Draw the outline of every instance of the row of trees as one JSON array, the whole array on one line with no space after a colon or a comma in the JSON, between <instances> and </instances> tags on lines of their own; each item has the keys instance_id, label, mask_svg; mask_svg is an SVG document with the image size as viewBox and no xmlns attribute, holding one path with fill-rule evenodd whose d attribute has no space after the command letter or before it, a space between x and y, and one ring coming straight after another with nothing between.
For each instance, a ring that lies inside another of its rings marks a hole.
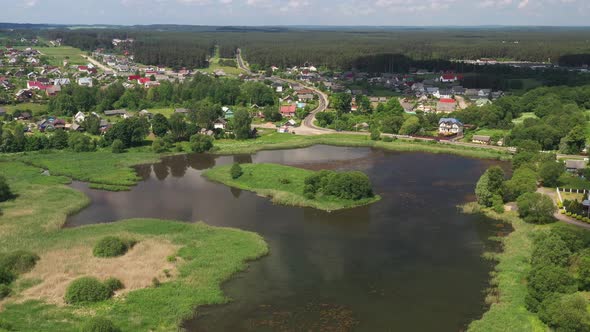
<instances>
[{"instance_id":1,"label":"row of trees","mask_svg":"<svg viewBox=\"0 0 590 332\"><path fill-rule=\"evenodd\" d=\"M305 181L304 193L307 198L312 199L320 195L334 196L342 199L355 200L359 200L372 197L374 196L370 180L366 174L357 171L345 172L337 172L326 170L322 170L306 178Z\"/></svg>"},{"instance_id":2,"label":"row of trees","mask_svg":"<svg viewBox=\"0 0 590 332\"><path fill-rule=\"evenodd\" d=\"M190 109L204 109L210 115L211 109L216 109L216 113L221 111L221 105L244 105L255 104L262 107L275 105L275 95L271 87L261 82L244 82L234 79L219 79L198 73L194 78L183 83L173 83L165 81L159 86L148 89L139 88L125 89L120 82L110 85L104 89L83 87L72 85L66 87L56 96L49 99L48 110L51 114L71 116L79 111L86 112L92 111L101 112L105 110L125 108L129 110L136 110L159 107L172 107L177 104Z\"/></svg>"}]
</instances>

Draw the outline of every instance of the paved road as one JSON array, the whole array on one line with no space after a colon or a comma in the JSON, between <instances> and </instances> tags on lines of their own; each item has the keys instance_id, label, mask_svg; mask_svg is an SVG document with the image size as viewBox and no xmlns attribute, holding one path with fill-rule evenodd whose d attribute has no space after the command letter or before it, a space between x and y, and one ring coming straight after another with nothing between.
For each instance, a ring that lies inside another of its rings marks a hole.
<instances>
[{"instance_id":1,"label":"paved road","mask_svg":"<svg viewBox=\"0 0 590 332\"><path fill-rule=\"evenodd\" d=\"M560 221L563 222L583 228L588 229L590 230L590 224L584 223L560 213L559 214L559 211L554 214L555 218ZM539 188L538 187L537 192L548 196L552 199L555 205L557 205L556 194L556 193L555 189L549 188Z\"/></svg>"}]
</instances>

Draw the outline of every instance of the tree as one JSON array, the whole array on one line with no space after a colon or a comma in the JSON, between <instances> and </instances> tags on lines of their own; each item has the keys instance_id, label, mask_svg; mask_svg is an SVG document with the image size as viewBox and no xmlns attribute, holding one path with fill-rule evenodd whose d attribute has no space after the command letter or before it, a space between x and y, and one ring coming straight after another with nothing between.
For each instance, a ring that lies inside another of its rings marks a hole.
<instances>
[{"instance_id":1,"label":"tree","mask_svg":"<svg viewBox=\"0 0 590 332\"><path fill-rule=\"evenodd\" d=\"M497 203L495 197L500 196L503 184L504 178L504 173L502 169L498 166L494 166L489 168L480 178L476 185L475 193L477 200L479 204L486 207L490 207Z\"/></svg>"},{"instance_id":2,"label":"tree","mask_svg":"<svg viewBox=\"0 0 590 332\"><path fill-rule=\"evenodd\" d=\"M237 179L243 175L243 171L242 168L239 163L234 163L231 168L230 170L230 174L233 180Z\"/></svg>"},{"instance_id":3,"label":"tree","mask_svg":"<svg viewBox=\"0 0 590 332\"><path fill-rule=\"evenodd\" d=\"M565 172L565 167L563 163L559 162L551 161L546 162L542 163L539 169L539 176L542 182L545 187L556 187L558 184L560 176Z\"/></svg>"},{"instance_id":4,"label":"tree","mask_svg":"<svg viewBox=\"0 0 590 332\"><path fill-rule=\"evenodd\" d=\"M584 126L576 126L562 139L562 143L560 146L560 152L568 154L577 154L581 152L585 148L586 142L586 135Z\"/></svg>"},{"instance_id":5,"label":"tree","mask_svg":"<svg viewBox=\"0 0 590 332\"><path fill-rule=\"evenodd\" d=\"M159 114L155 114L151 122L152 127L152 131L156 137L162 137L166 135L170 127L168 120L163 114L157 113Z\"/></svg>"},{"instance_id":6,"label":"tree","mask_svg":"<svg viewBox=\"0 0 590 332\"><path fill-rule=\"evenodd\" d=\"M534 248L531 257L531 264L535 266L554 265L564 267L568 265L570 257L572 254L565 241L557 234L552 232L553 233L546 234L538 238L534 242Z\"/></svg>"},{"instance_id":7,"label":"tree","mask_svg":"<svg viewBox=\"0 0 590 332\"><path fill-rule=\"evenodd\" d=\"M96 150L96 143L88 136L78 132L74 132L69 135L68 144L69 148L76 152L90 152Z\"/></svg>"},{"instance_id":8,"label":"tree","mask_svg":"<svg viewBox=\"0 0 590 332\"><path fill-rule=\"evenodd\" d=\"M400 129L402 126L404 122L403 116L399 115L386 115L381 121L381 128L383 132L388 133L395 134L399 133Z\"/></svg>"},{"instance_id":9,"label":"tree","mask_svg":"<svg viewBox=\"0 0 590 332\"><path fill-rule=\"evenodd\" d=\"M402 135L410 135L414 134L418 132L420 128L420 122L418 118L419 117L411 116L406 119L398 132Z\"/></svg>"},{"instance_id":10,"label":"tree","mask_svg":"<svg viewBox=\"0 0 590 332\"><path fill-rule=\"evenodd\" d=\"M88 115L90 116L85 117L84 122L83 120L82 126L86 131L87 132L93 135L99 135L100 133L100 118L93 114Z\"/></svg>"},{"instance_id":11,"label":"tree","mask_svg":"<svg viewBox=\"0 0 590 332\"><path fill-rule=\"evenodd\" d=\"M191 151L198 153L202 153L210 150L213 146L213 140L210 136L199 134L197 134L190 137L190 145Z\"/></svg>"},{"instance_id":12,"label":"tree","mask_svg":"<svg viewBox=\"0 0 590 332\"><path fill-rule=\"evenodd\" d=\"M114 124L110 129L105 136L105 140L112 145L113 142L118 139L123 143L123 147L126 148L143 144L145 138L149 132L149 124L145 118L146 117L134 117L132 118L128 118Z\"/></svg>"},{"instance_id":13,"label":"tree","mask_svg":"<svg viewBox=\"0 0 590 332\"><path fill-rule=\"evenodd\" d=\"M372 128L371 129L370 136L371 140L377 141L380 140L381 136L381 133L377 127L376 126Z\"/></svg>"},{"instance_id":14,"label":"tree","mask_svg":"<svg viewBox=\"0 0 590 332\"><path fill-rule=\"evenodd\" d=\"M525 193L518 198L517 203L520 216L527 222L541 224L550 223L555 221L554 214L557 210L552 200L548 196L538 193Z\"/></svg>"},{"instance_id":15,"label":"tree","mask_svg":"<svg viewBox=\"0 0 590 332\"><path fill-rule=\"evenodd\" d=\"M125 146L122 140L118 139L114 139L111 146L112 152L113 153L121 153L125 152Z\"/></svg>"},{"instance_id":16,"label":"tree","mask_svg":"<svg viewBox=\"0 0 590 332\"><path fill-rule=\"evenodd\" d=\"M374 196L370 180L366 174L358 171L352 171L350 172L333 172L328 175L326 182L322 184L322 192L327 195L332 195L343 199L356 200L373 197Z\"/></svg>"},{"instance_id":17,"label":"tree","mask_svg":"<svg viewBox=\"0 0 590 332\"><path fill-rule=\"evenodd\" d=\"M273 107L269 107L264 109L263 112L264 117L266 121L277 122L282 120L282 116L278 109L277 109ZM299 108L296 112L296 113L299 112ZM300 117L299 114L298 117Z\"/></svg>"},{"instance_id":18,"label":"tree","mask_svg":"<svg viewBox=\"0 0 590 332\"><path fill-rule=\"evenodd\" d=\"M537 176L534 171L527 167L521 167L515 171L511 179L504 182L503 190L504 200L508 202L516 200L520 196L525 193L530 192L535 192L537 188Z\"/></svg>"},{"instance_id":19,"label":"tree","mask_svg":"<svg viewBox=\"0 0 590 332\"><path fill-rule=\"evenodd\" d=\"M187 136L187 124L185 120L183 115L179 113L174 113L170 118L169 123L170 133L173 138L175 142L186 140Z\"/></svg>"},{"instance_id":20,"label":"tree","mask_svg":"<svg viewBox=\"0 0 590 332\"><path fill-rule=\"evenodd\" d=\"M53 134L49 139L50 145L53 149L59 149L57 150L65 149L68 145L68 133L63 130L56 130Z\"/></svg>"},{"instance_id":21,"label":"tree","mask_svg":"<svg viewBox=\"0 0 590 332\"><path fill-rule=\"evenodd\" d=\"M346 113L350 112L351 108L352 97L350 94L344 93L337 93L332 95L331 100L331 106L339 113Z\"/></svg>"},{"instance_id":22,"label":"tree","mask_svg":"<svg viewBox=\"0 0 590 332\"><path fill-rule=\"evenodd\" d=\"M555 293L573 293L578 289L574 279L571 277L566 268L560 267L553 265L536 266L529 272L527 285L528 293L525 299L525 302L528 309L534 312L538 311L541 304L545 299Z\"/></svg>"},{"instance_id":23,"label":"tree","mask_svg":"<svg viewBox=\"0 0 590 332\"><path fill-rule=\"evenodd\" d=\"M555 294L546 299L540 306L539 315L540 319L559 332L586 332L590 331L590 315L587 310L588 301L580 294Z\"/></svg>"},{"instance_id":24,"label":"tree","mask_svg":"<svg viewBox=\"0 0 590 332\"><path fill-rule=\"evenodd\" d=\"M235 112L234 117L232 120L232 128L235 135L237 139L246 139L250 137L251 129L251 125L252 119L248 111L243 109L240 109Z\"/></svg>"},{"instance_id":25,"label":"tree","mask_svg":"<svg viewBox=\"0 0 590 332\"><path fill-rule=\"evenodd\" d=\"M13 194L9 186L5 177L1 175L0 176L0 202L3 202L13 197Z\"/></svg>"}]
</instances>

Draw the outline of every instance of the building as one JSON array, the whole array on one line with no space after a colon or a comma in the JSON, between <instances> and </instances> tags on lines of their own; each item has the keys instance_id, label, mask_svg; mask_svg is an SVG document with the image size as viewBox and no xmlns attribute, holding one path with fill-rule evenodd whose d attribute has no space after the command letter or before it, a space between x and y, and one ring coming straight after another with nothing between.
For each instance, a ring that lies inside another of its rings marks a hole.
<instances>
[{"instance_id":1,"label":"building","mask_svg":"<svg viewBox=\"0 0 590 332\"><path fill-rule=\"evenodd\" d=\"M281 106L280 111L281 115L287 117L291 117L295 116L296 110L296 105L292 104L291 105L287 105Z\"/></svg>"},{"instance_id":2,"label":"building","mask_svg":"<svg viewBox=\"0 0 590 332\"><path fill-rule=\"evenodd\" d=\"M443 98L442 100L441 98L437 104L436 111L440 113L450 113L455 111L456 107L457 104L455 100L451 98Z\"/></svg>"},{"instance_id":3,"label":"building","mask_svg":"<svg viewBox=\"0 0 590 332\"><path fill-rule=\"evenodd\" d=\"M481 144L488 145L491 143L491 138L490 136L480 135L474 135L472 138L472 142L477 144Z\"/></svg>"},{"instance_id":4,"label":"building","mask_svg":"<svg viewBox=\"0 0 590 332\"><path fill-rule=\"evenodd\" d=\"M587 164L587 161L583 160L565 160L565 162L566 170L570 172L578 172L586 168Z\"/></svg>"},{"instance_id":5,"label":"building","mask_svg":"<svg viewBox=\"0 0 590 332\"><path fill-rule=\"evenodd\" d=\"M458 136L463 134L463 130L464 126L461 122L454 118L441 118L439 121L439 135L446 136Z\"/></svg>"}]
</instances>

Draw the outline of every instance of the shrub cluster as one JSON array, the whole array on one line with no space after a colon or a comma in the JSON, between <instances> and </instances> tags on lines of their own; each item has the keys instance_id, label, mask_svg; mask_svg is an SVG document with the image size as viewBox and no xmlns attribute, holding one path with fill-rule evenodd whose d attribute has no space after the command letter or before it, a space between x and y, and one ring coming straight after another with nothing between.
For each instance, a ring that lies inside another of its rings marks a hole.
<instances>
[{"instance_id":1,"label":"shrub cluster","mask_svg":"<svg viewBox=\"0 0 590 332\"><path fill-rule=\"evenodd\" d=\"M93 277L82 277L71 282L66 291L65 298L66 303L71 304L79 304L99 302L111 298L115 291L123 288L122 282L114 278L107 279L104 283Z\"/></svg>"},{"instance_id":2,"label":"shrub cluster","mask_svg":"<svg viewBox=\"0 0 590 332\"><path fill-rule=\"evenodd\" d=\"M7 297L11 292L10 284L16 279L19 274L25 273L31 270L39 259L38 256L30 252L21 250L10 253L4 254L0 256L0 299Z\"/></svg>"},{"instance_id":3,"label":"shrub cluster","mask_svg":"<svg viewBox=\"0 0 590 332\"><path fill-rule=\"evenodd\" d=\"M588 302L578 291L590 290L590 249L585 249L590 243L590 238L580 230L559 226L547 233L543 233L534 240L531 262L532 267L527 278L527 294L525 302L528 309L539 314L539 318L558 331L590 331L590 314L586 309ZM577 274L570 273L577 269Z\"/></svg>"},{"instance_id":4,"label":"shrub cluster","mask_svg":"<svg viewBox=\"0 0 590 332\"><path fill-rule=\"evenodd\" d=\"M242 168L239 163L234 163L231 168L230 170L230 174L233 180L237 179L243 175L243 171Z\"/></svg>"},{"instance_id":5,"label":"shrub cluster","mask_svg":"<svg viewBox=\"0 0 590 332\"><path fill-rule=\"evenodd\" d=\"M83 332L120 332L121 330L114 325L110 320L104 318L98 317L94 317L84 324L81 330Z\"/></svg>"},{"instance_id":6,"label":"shrub cluster","mask_svg":"<svg viewBox=\"0 0 590 332\"><path fill-rule=\"evenodd\" d=\"M309 176L305 180L304 194L307 198L311 199L315 198L318 194L337 197L342 199L357 200L373 197L374 195L370 180L367 175L359 171L341 172L336 172L327 170L323 170Z\"/></svg>"},{"instance_id":7,"label":"shrub cluster","mask_svg":"<svg viewBox=\"0 0 590 332\"><path fill-rule=\"evenodd\" d=\"M96 257L101 257L105 258L112 257L116 257L124 255L135 243L135 241L129 240L124 240L120 238L112 236L108 236L99 240L96 244L93 249L93 255Z\"/></svg>"}]
</instances>

